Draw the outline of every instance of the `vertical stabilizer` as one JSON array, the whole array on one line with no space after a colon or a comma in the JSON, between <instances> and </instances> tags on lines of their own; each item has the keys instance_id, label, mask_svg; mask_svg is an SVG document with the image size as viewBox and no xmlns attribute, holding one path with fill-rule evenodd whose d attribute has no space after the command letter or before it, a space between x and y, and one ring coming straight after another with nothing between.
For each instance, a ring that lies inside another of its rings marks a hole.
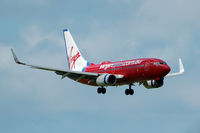
<instances>
[{"instance_id":1,"label":"vertical stabilizer","mask_svg":"<svg viewBox=\"0 0 200 133\"><path fill-rule=\"evenodd\" d=\"M68 29L64 29L66 30L63 30L64 35L65 45L67 55L68 65L70 70L77 71L82 71L89 63L84 59L77 46L75 42Z\"/></svg>"}]
</instances>

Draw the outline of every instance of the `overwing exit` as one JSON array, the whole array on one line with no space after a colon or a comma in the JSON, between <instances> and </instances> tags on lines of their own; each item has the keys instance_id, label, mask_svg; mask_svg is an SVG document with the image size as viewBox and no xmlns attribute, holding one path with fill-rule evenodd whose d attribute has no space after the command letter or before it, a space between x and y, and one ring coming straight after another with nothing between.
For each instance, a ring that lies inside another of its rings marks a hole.
<instances>
[{"instance_id":1,"label":"overwing exit","mask_svg":"<svg viewBox=\"0 0 200 133\"><path fill-rule=\"evenodd\" d=\"M140 86L142 84L145 88L150 89L162 87L164 83L164 78L169 77L176 76L180 75L184 73L184 67L180 58L179 61L179 72L175 73L169 73L171 69L165 61L159 59L153 58L143 58L113 62L109 61L105 61L99 64L90 63L83 57L76 44L68 29L63 30L68 66L68 70L62 70L36 65L27 64L19 60L15 54L13 49L11 49L14 59L17 64L28 66L32 68L37 69L45 70L54 72L58 75L60 75L62 79L66 77L81 83L88 85L94 86L98 86L97 91L98 94L106 94L106 87L110 86L129 85L129 88L124 90L126 95L133 95L134 91L131 86L138 82Z\"/></svg>"}]
</instances>

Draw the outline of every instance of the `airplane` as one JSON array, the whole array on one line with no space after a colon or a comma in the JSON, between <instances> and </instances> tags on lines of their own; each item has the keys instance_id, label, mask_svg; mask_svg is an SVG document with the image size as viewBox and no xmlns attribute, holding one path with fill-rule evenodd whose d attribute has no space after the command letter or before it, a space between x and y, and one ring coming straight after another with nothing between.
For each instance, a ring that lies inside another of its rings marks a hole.
<instances>
[{"instance_id":1,"label":"airplane","mask_svg":"<svg viewBox=\"0 0 200 133\"><path fill-rule=\"evenodd\" d=\"M116 86L127 85L130 87L127 89L125 89L125 95L133 95L134 93L132 86L136 83L143 86L148 89L152 89L162 87L164 83L164 78L169 77L180 75L184 73L184 67L181 59L179 59L179 72L173 73L169 73L171 69L166 62L160 59L154 58L142 58L130 60L118 61L114 62L108 61L104 61L100 64L96 64L88 62L82 55L77 46L69 30L64 28L63 32L66 52L68 65L68 70L62 70L36 65L32 65L19 61L19 60L11 47L11 51L14 59L17 64L28 66L35 69L45 70L54 72L58 75L62 75L61 79L67 77L73 80L87 85L94 86L98 86L97 91L98 94L106 94L106 87L111 86Z\"/></svg>"}]
</instances>

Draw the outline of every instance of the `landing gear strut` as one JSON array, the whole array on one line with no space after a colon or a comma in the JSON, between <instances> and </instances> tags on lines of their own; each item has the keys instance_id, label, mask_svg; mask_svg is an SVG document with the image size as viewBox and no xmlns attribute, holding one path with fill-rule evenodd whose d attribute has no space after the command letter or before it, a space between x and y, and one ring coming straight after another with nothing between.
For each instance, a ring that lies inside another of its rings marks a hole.
<instances>
[{"instance_id":1,"label":"landing gear strut","mask_svg":"<svg viewBox=\"0 0 200 133\"><path fill-rule=\"evenodd\" d=\"M130 87L134 84L129 84L129 89L126 89L125 92L126 95L133 95L134 94L134 90Z\"/></svg>"},{"instance_id":2,"label":"landing gear strut","mask_svg":"<svg viewBox=\"0 0 200 133\"><path fill-rule=\"evenodd\" d=\"M97 90L97 93L99 94L103 93L101 94L105 94L106 93L106 89L102 86L103 87L99 87Z\"/></svg>"}]
</instances>

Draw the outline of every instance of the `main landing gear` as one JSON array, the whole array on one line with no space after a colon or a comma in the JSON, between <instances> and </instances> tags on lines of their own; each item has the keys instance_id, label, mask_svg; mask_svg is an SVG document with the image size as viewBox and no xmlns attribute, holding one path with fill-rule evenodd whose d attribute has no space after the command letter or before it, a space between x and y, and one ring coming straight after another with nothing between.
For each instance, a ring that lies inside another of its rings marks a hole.
<instances>
[{"instance_id":1,"label":"main landing gear","mask_svg":"<svg viewBox=\"0 0 200 133\"><path fill-rule=\"evenodd\" d=\"M131 88L133 84L129 84L129 89L126 89L125 92L126 95L133 95L134 94L134 90ZM100 94L105 94L106 93L106 89L102 86L103 87L99 87L97 90L97 93Z\"/></svg>"},{"instance_id":2,"label":"main landing gear","mask_svg":"<svg viewBox=\"0 0 200 133\"><path fill-rule=\"evenodd\" d=\"M102 86L103 87L99 87L97 90L97 93L99 94L103 93L101 94L105 94L106 93L106 89Z\"/></svg>"},{"instance_id":3,"label":"main landing gear","mask_svg":"<svg viewBox=\"0 0 200 133\"><path fill-rule=\"evenodd\" d=\"M126 89L125 92L126 95L133 95L134 94L134 90L130 87L134 84L129 84L129 89Z\"/></svg>"}]
</instances>

